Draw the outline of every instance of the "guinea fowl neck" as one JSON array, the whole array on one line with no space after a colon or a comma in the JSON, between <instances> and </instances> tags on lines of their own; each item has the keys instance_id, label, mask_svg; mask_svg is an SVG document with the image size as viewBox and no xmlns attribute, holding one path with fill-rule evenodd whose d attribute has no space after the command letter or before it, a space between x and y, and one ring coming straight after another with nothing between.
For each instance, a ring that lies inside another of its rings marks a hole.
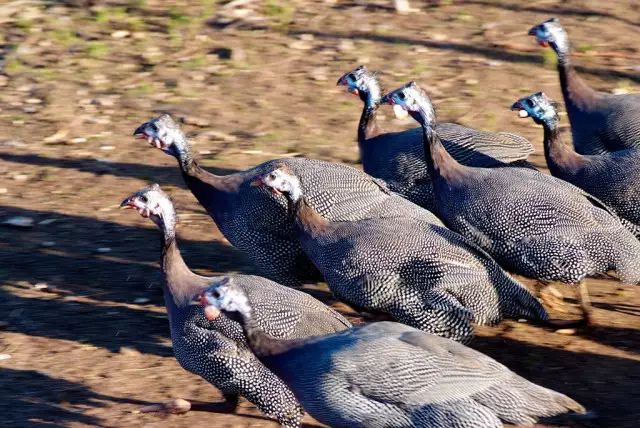
<instances>
[{"instance_id":1,"label":"guinea fowl neck","mask_svg":"<svg viewBox=\"0 0 640 428\"><path fill-rule=\"evenodd\" d=\"M562 50L556 50L558 58L558 69L561 87L568 112L571 119L571 113L577 112L588 112L594 109L599 98L599 94L590 87L579 77L573 65L570 60L569 48Z\"/></svg>"},{"instance_id":2,"label":"guinea fowl neck","mask_svg":"<svg viewBox=\"0 0 640 428\"><path fill-rule=\"evenodd\" d=\"M176 156L184 179L187 185L197 199L207 208L206 203L200 198L214 197L217 195L210 192L212 187L216 191L228 193L236 191L243 179L236 174L232 174L224 176L213 174L203 169L199 164L197 157L194 155L190 144L184 135L181 140L176 142Z\"/></svg>"},{"instance_id":3,"label":"guinea fowl neck","mask_svg":"<svg viewBox=\"0 0 640 428\"><path fill-rule=\"evenodd\" d=\"M358 142L362 143L369 139L376 137L381 133L381 129L378 124L377 115L380 103L380 88L372 84L366 92L362 93L364 105L360 120L358 127Z\"/></svg>"},{"instance_id":4,"label":"guinea fowl neck","mask_svg":"<svg viewBox=\"0 0 640 428\"><path fill-rule=\"evenodd\" d=\"M175 220L166 222L168 223L163 222L161 228L163 232L161 255L161 270L163 275L165 300L168 311L186 306L201 289L208 284L206 279L192 272L186 264L181 254L176 241L175 228Z\"/></svg>"},{"instance_id":5,"label":"guinea fowl neck","mask_svg":"<svg viewBox=\"0 0 640 428\"><path fill-rule=\"evenodd\" d=\"M572 145L562 141L558 122L557 118L548 120L543 122L544 138L544 153L547 164L552 175L560 178L568 176L574 173L586 162L586 158L576 152Z\"/></svg>"},{"instance_id":6,"label":"guinea fowl neck","mask_svg":"<svg viewBox=\"0 0 640 428\"><path fill-rule=\"evenodd\" d=\"M457 181L466 167L457 162L447 151L434 129L436 125L435 118L435 113L432 108L424 106L419 112L411 114L421 125L423 132L423 140L425 159L430 176L434 179L441 179L449 183Z\"/></svg>"},{"instance_id":7,"label":"guinea fowl neck","mask_svg":"<svg viewBox=\"0 0 640 428\"><path fill-rule=\"evenodd\" d=\"M252 352L264 363L264 359L270 357L286 352L304 343L304 339L278 339L266 333L263 329L259 327L257 323L252 316L251 311L240 313L240 321L249 346Z\"/></svg>"},{"instance_id":8,"label":"guinea fowl neck","mask_svg":"<svg viewBox=\"0 0 640 428\"><path fill-rule=\"evenodd\" d=\"M303 196L293 199L290 195L287 197L288 201L289 210L294 216L297 224L301 231L313 237L319 236L326 232L330 224L328 220L323 217L309 205Z\"/></svg>"}]
</instances>

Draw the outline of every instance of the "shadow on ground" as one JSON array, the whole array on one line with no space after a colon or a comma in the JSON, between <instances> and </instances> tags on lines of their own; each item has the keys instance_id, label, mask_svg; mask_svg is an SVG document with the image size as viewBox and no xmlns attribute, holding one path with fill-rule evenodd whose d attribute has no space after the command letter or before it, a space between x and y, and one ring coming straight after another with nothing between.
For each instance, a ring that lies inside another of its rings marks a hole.
<instances>
[{"instance_id":1,"label":"shadow on ground","mask_svg":"<svg viewBox=\"0 0 640 428\"><path fill-rule=\"evenodd\" d=\"M97 407L104 407L108 402L144 405L151 404L145 401L108 396L96 393L82 384L62 379L51 377L42 372L31 370L22 370L3 368L0 386L0 407L4 426L12 426L26 428L40 428L56 426L67 426L72 423L80 423L90 426L105 426L101 419L86 415L82 412L82 408Z\"/></svg>"}]
</instances>

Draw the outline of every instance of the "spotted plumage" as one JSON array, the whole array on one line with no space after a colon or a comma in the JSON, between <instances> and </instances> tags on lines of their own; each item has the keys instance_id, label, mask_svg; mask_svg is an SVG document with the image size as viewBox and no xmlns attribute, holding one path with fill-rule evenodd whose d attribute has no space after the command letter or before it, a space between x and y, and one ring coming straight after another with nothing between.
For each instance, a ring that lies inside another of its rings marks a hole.
<instances>
[{"instance_id":1,"label":"spotted plumage","mask_svg":"<svg viewBox=\"0 0 640 428\"><path fill-rule=\"evenodd\" d=\"M365 172L375 177L385 180L391 189L419 205L428 209L433 209L433 189L425 160L422 139L422 132L420 128L411 129L400 132L382 132L377 123L376 116L382 97L378 76L362 65L338 79L338 84L346 86L347 90L359 96L365 105L358 126L358 142L361 161ZM465 165L489 167L514 165L525 166L527 156L534 150L529 141L522 137L514 134L501 132L495 133L476 130L453 123L439 123L436 128L445 147L454 158Z\"/></svg>"},{"instance_id":2,"label":"spotted plumage","mask_svg":"<svg viewBox=\"0 0 640 428\"><path fill-rule=\"evenodd\" d=\"M299 340L281 340L272 337L255 324L253 307L255 300L227 281L214 285L203 294L202 303L224 312L237 314L248 338L249 345L260 360L283 380L290 387L307 412L320 422L332 427L390 428L419 427L441 428L460 427L486 428L501 427L502 421L517 425L535 423L539 418L572 412L585 412L581 405L565 395L531 383L486 355L455 342L398 323L384 322L362 325L334 334Z\"/></svg>"},{"instance_id":3,"label":"spotted plumage","mask_svg":"<svg viewBox=\"0 0 640 428\"><path fill-rule=\"evenodd\" d=\"M573 184L594 196L616 212L621 218L631 223L630 227L637 235L640 227L640 147L595 155L579 155L572 146L563 142L560 135L558 114L554 103L542 92L518 100L512 107L522 112L521 117L529 116L544 128L544 140L545 156L551 175Z\"/></svg>"},{"instance_id":4,"label":"spotted plumage","mask_svg":"<svg viewBox=\"0 0 640 428\"><path fill-rule=\"evenodd\" d=\"M334 296L358 309L389 314L399 321L436 334L462 341L468 340L473 334L472 321L482 324L494 324L507 317L544 320L547 316L542 306L527 290L510 277L484 252L428 216L414 217L400 215L362 219L353 221L328 221L310 206L303 195L299 177L285 165L279 165L277 169L259 179L258 183L286 195L295 220L297 235L303 250L321 272Z\"/></svg>"},{"instance_id":5,"label":"spotted plumage","mask_svg":"<svg viewBox=\"0 0 640 428\"><path fill-rule=\"evenodd\" d=\"M205 316L201 307L193 302L199 293L221 277L206 277L195 274L186 265L177 246L175 235L175 210L167 195L155 184L132 195L123 202L123 206L134 208L144 216L152 219L163 232L161 268L162 272L164 297L168 315L174 354L177 360L183 368L205 379L221 391L232 406L237 404L237 397L241 395L253 403L264 413L275 418L285 427L299 427L303 412L293 394L276 376L257 360L247 345L241 325L223 314L210 322ZM256 323L272 336L282 338L300 338L335 332L351 326L346 319L309 295L283 286L261 277L246 275L230 275L236 286L255 302L254 310Z\"/></svg>"},{"instance_id":6,"label":"spotted plumage","mask_svg":"<svg viewBox=\"0 0 640 428\"><path fill-rule=\"evenodd\" d=\"M450 228L470 238L490 253L508 270L542 280L558 280L575 284L587 276L615 270L624 282L633 283L640 281L640 242L622 225L621 220L579 188L556 178L526 168L477 168L464 166L458 163L444 150L432 126L436 119L429 98L419 86L413 82L387 95L391 101L407 109L423 126L429 166L434 182L438 214Z\"/></svg>"},{"instance_id":7,"label":"spotted plumage","mask_svg":"<svg viewBox=\"0 0 640 428\"><path fill-rule=\"evenodd\" d=\"M596 91L590 87L577 74L570 60L571 51L568 34L561 25L558 19L552 18L530 29L529 35L535 36L538 42L543 46L550 46L558 56L558 69L561 87L572 130L574 144L577 152L583 154L597 154L631 148L640 147L640 94L625 94L615 95Z\"/></svg>"},{"instance_id":8,"label":"spotted plumage","mask_svg":"<svg viewBox=\"0 0 640 428\"><path fill-rule=\"evenodd\" d=\"M345 165L301 158L289 158L269 161L248 170L224 176L211 174L200 167L183 132L170 116L163 115L140 126L134 133L147 139L150 143L177 158L184 180L194 195L207 211L229 242L247 254L264 275L284 285L299 285L301 280L309 278L318 279L317 271L302 251L293 234L291 217L287 215L285 198L249 185L252 178L270 171L278 164L283 164L299 175L309 204L329 219L343 221L374 217L381 217L398 214L424 216L424 211L389 190L383 181L371 177L359 170ZM438 222L433 215L431 221Z\"/></svg>"}]
</instances>

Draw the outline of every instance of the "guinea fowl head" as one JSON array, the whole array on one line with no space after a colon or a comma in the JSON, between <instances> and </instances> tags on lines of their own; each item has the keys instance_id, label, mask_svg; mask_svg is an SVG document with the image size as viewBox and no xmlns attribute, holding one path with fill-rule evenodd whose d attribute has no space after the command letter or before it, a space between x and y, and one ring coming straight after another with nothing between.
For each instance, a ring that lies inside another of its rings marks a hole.
<instances>
[{"instance_id":1,"label":"guinea fowl head","mask_svg":"<svg viewBox=\"0 0 640 428\"><path fill-rule=\"evenodd\" d=\"M377 78L377 74L368 70L364 65L360 65L355 69L345 74L338 79L337 84L339 86L345 86L348 92L359 96L363 101L373 105L379 103L381 94L380 86Z\"/></svg>"},{"instance_id":2,"label":"guinea fowl head","mask_svg":"<svg viewBox=\"0 0 640 428\"><path fill-rule=\"evenodd\" d=\"M189 148L186 138L180 127L169 114L164 114L160 116L142 124L135 130L133 135L139 139L146 139L151 146L159 149L166 153L178 158L188 152Z\"/></svg>"},{"instance_id":3,"label":"guinea fowl head","mask_svg":"<svg viewBox=\"0 0 640 428\"><path fill-rule=\"evenodd\" d=\"M395 109L399 108L409 113L415 119L423 125L431 126L435 126L436 117L434 108L429 96L416 82L412 81L403 86L387 94L382 98L381 102L393 105Z\"/></svg>"},{"instance_id":4,"label":"guinea fowl head","mask_svg":"<svg viewBox=\"0 0 640 428\"><path fill-rule=\"evenodd\" d=\"M550 123L556 121L558 117L557 110L557 104L549 98L543 92L539 92L520 99L514 103L511 107L512 110L518 110L520 118L524 118L531 117L537 124Z\"/></svg>"},{"instance_id":5,"label":"guinea fowl head","mask_svg":"<svg viewBox=\"0 0 640 428\"><path fill-rule=\"evenodd\" d=\"M557 18L551 18L533 27L529 30L528 34L535 37L537 42L543 47L547 47L551 46L559 55L563 55L569 51L569 42L568 35Z\"/></svg>"},{"instance_id":6,"label":"guinea fowl head","mask_svg":"<svg viewBox=\"0 0 640 428\"><path fill-rule=\"evenodd\" d=\"M265 187L269 189L276 194L283 194L295 202L302 196L302 191L299 179L285 167L279 167L264 175L258 177L252 181L251 185Z\"/></svg>"},{"instance_id":7,"label":"guinea fowl head","mask_svg":"<svg viewBox=\"0 0 640 428\"><path fill-rule=\"evenodd\" d=\"M220 316L220 311L231 313L236 313L242 316L247 316L251 313L251 308L246 295L233 281L230 277L224 277L211 285L200 293L199 298L200 303L204 308L204 312L207 319L214 320Z\"/></svg>"},{"instance_id":8,"label":"guinea fowl head","mask_svg":"<svg viewBox=\"0 0 640 428\"><path fill-rule=\"evenodd\" d=\"M173 226L175 222L175 213L172 202L167 194L163 192L158 184L152 184L134 193L128 197L121 203L120 207L124 209L134 209L142 216L150 219L160 227Z\"/></svg>"}]
</instances>

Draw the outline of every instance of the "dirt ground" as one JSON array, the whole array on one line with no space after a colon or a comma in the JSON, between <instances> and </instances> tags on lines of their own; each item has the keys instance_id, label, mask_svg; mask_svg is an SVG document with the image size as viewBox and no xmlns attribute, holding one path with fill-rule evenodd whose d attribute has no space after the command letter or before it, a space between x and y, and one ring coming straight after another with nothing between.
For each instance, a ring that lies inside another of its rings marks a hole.
<instances>
[{"instance_id":1,"label":"dirt ground","mask_svg":"<svg viewBox=\"0 0 640 428\"><path fill-rule=\"evenodd\" d=\"M338 76L362 63L379 71L388 90L413 79L427 87L435 102L441 119L484 129L518 132L535 142L534 164L544 168L541 143L542 131L529 120L520 120L508 108L517 98L541 90L561 101L553 55L537 47L526 34L529 27L551 16L559 17L570 33L580 74L595 87L609 92L640 91L640 3L633 1L493 1L489 0L412 2L421 11L407 15L395 15L388 1L233 1L172 1L6 0L0 3L0 55L5 75L0 75L0 223L21 215L33 223L26 228L0 226L0 425L13 427L86 426L256 427L277 426L245 401L236 415L217 412L220 394L206 382L182 370L173 358L159 283L159 234L147 220L116 208L124 197L150 182L158 182L174 197L180 216L180 245L189 266L201 273L233 272L256 273L246 258L225 241L207 215L183 185L174 160L130 136L137 125L164 110L182 119L205 166L219 173L230 173L275 157L294 154L357 164L355 136L361 103L334 85ZM570 336L512 321L481 330L473 345L529 379L568 394L598 415L588 426L637 427L640 414L640 288L626 287L612 280L589 280L595 307L596 327ZM139 414L135 411L146 404L179 397L192 401L194 410L184 415ZM409 120L396 120L385 107L385 126L392 130L415 125ZM334 303L321 286L310 285L323 300ZM568 296L576 296L573 288L560 288Z\"/></svg>"}]
</instances>

